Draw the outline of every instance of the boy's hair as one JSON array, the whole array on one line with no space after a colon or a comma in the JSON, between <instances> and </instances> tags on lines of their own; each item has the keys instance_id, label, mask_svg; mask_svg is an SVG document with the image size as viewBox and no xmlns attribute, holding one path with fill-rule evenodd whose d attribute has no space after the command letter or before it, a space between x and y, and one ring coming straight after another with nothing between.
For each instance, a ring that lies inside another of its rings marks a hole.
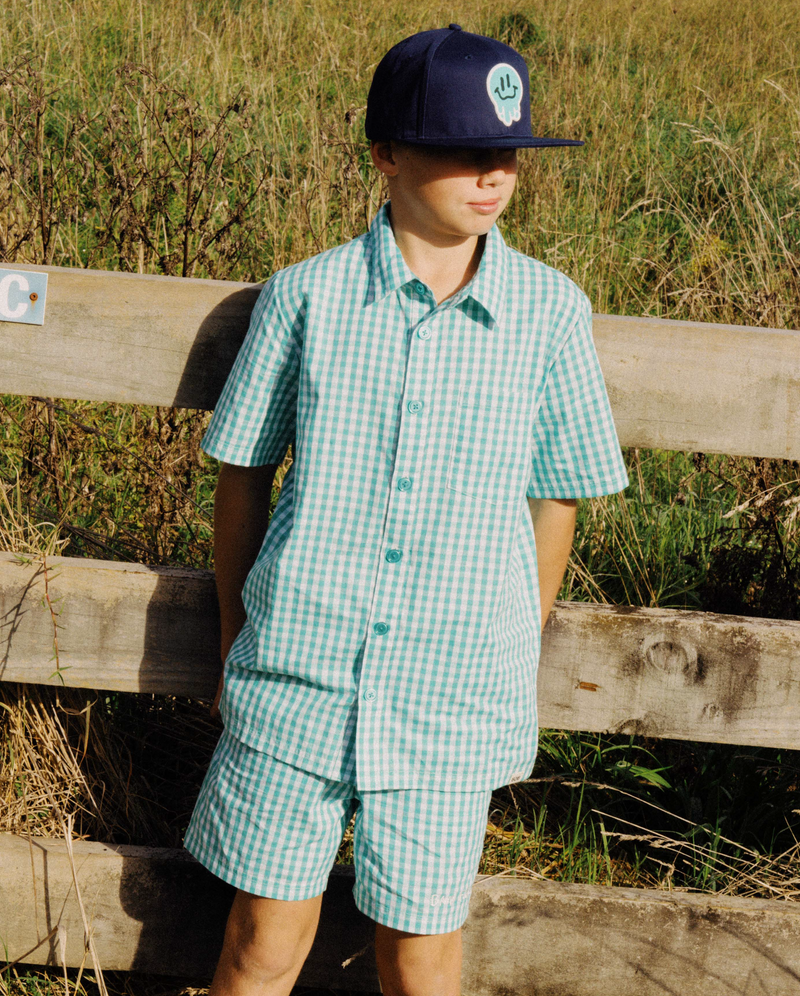
<instances>
[{"instance_id":1,"label":"boy's hair","mask_svg":"<svg viewBox=\"0 0 800 996\"><path fill-rule=\"evenodd\" d=\"M500 147L511 148L585 144L577 140L532 136L528 68L522 56L509 46L497 40L463 31L456 23L447 28L425 31L408 37L391 48L376 68L368 95L365 131L369 140L401 140L410 144L486 148Z\"/></svg>"}]
</instances>

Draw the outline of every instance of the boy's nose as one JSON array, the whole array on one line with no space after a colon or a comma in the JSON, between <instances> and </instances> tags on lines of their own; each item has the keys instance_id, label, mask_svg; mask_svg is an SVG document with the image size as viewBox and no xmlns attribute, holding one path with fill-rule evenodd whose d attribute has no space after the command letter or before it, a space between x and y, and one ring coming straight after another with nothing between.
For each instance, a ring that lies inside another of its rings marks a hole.
<instances>
[{"instance_id":1,"label":"boy's nose","mask_svg":"<svg viewBox=\"0 0 800 996\"><path fill-rule=\"evenodd\" d=\"M514 166L511 165L508 151L500 149L487 149L480 152L477 159L477 165L481 176L495 183L505 179L508 172L515 170L515 159Z\"/></svg>"},{"instance_id":2,"label":"boy's nose","mask_svg":"<svg viewBox=\"0 0 800 996\"><path fill-rule=\"evenodd\" d=\"M478 179L479 184L488 185L492 186L504 182L506 178L506 172L502 166L498 165L493 168L488 168L483 171Z\"/></svg>"},{"instance_id":3,"label":"boy's nose","mask_svg":"<svg viewBox=\"0 0 800 996\"><path fill-rule=\"evenodd\" d=\"M493 150L488 150L480 157L479 164L482 171L488 173L502 171L503 167L503 159Z\"/></svg>"}]
</instances>

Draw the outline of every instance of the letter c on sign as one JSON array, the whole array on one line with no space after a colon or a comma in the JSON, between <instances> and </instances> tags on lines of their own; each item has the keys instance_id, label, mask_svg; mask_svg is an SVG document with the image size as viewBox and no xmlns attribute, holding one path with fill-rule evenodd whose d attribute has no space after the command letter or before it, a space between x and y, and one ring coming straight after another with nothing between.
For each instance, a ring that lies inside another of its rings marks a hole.
<instances>
[{"instance_id":1,"label":"letter c on sign","mask_svg":"<svg viewBox=\"0 0 800 996\"><path fill-rule=\"evenodd\" d=\"M14 309L11 309L9 303L9 291L12 284L16 283L19 287L21 292L26 293L29 289L29 284L27 278L21 274L8 274L0 280L0 313L4 318L13 320L22 317L28 307L28 301L20 301Z\"/></svg>"}]
</instances>

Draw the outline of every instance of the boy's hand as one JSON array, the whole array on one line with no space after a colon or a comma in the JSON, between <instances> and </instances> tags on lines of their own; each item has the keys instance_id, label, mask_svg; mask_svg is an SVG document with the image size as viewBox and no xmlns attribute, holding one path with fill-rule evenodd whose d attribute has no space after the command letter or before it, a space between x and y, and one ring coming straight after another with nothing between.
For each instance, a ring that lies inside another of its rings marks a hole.
<instances>
[{"instance_id":1,"label":"boy's hand","mask_svg":"<svg viewBox=\"0 0 800 996\"><path fill-rule=\"evenodd\" d=\"M210 708L210 715L212 719L219 720L221 719L219 707L223 690L224 682L224 670L220 677L214 700Z\"/></svg>"}]
</instances>

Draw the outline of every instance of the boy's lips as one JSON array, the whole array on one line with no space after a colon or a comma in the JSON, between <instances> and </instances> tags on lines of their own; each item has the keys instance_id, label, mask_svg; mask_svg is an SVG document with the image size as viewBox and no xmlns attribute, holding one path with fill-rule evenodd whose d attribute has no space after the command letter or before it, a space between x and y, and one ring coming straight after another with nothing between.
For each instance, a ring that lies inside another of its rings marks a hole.
<instances>
[{"instance_id":1,"label":"boy's lips","mask_svg":"<svg viewBox=\"0 0 800 996\"><path fill-rule=\"evenodd\" d=\"M500 202L500 198L496 198L496 199L478 202L468 202L470 207L482 214L489 214L495 211Z\"/></svg>"}]
</instances>

